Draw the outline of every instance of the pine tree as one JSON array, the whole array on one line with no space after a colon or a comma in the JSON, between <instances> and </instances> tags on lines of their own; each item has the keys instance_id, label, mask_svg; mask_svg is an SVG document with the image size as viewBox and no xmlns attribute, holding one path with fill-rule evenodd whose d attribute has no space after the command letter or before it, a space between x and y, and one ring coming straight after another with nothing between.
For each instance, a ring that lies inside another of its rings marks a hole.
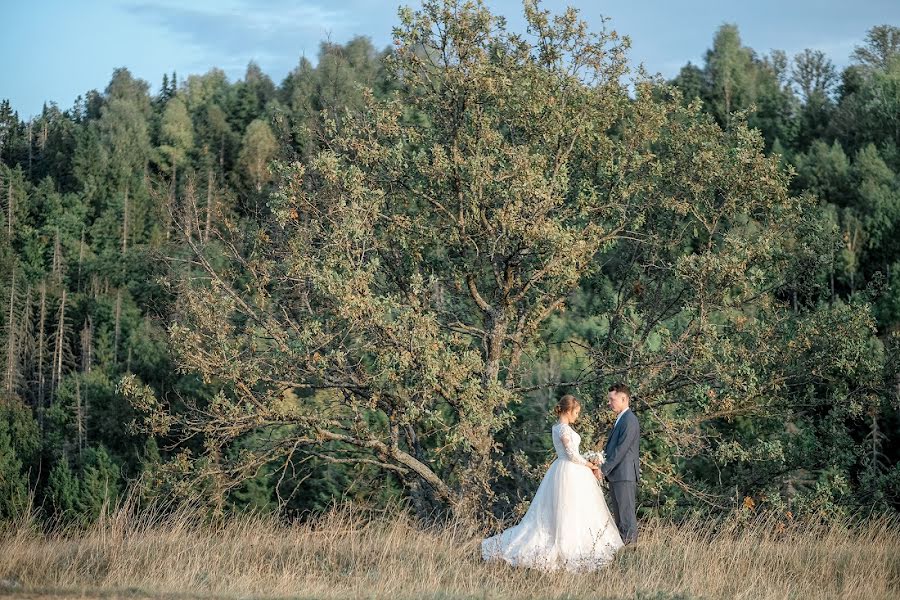
<instances>
[{"instance_id":1,"label":"pine tree","mask_svg":"<svg viewBox=\"0 0 900 600\"><path fill-rule=\"evenodd\" d=\"M158 96L160 103L164 104L170 98L169 91L169 83L168 74L164 73L162 79L162 83L160 92Z\"/></svg>"},{"instance_id":2,"label":"pine tree","mask_svg":"<svg viewBox=\"0 0 900 600\"><path fill-rule=\"evenodd\" d=\"M80 386L80 379L76 377L75 380L75 419L77 435L77 445L79 456L83 453L86 443L86 420L85 407L82 398Z\"/></svg>"},{"instance_id":3,"label":"pine tree","mask_svg":"<svg viewBox=\"0 0 900 600\"><path fill-rule=\"evenodd\" d=\"M122 289L117 287L116 296L114 318L114 333L113 356L113 363L118 366L119 354L119 346L121 330L122 297Z\"/></svg>"},{"instance_id":4,"label":"pine tree","mask_svg":"<svg viewBox=\"0 0 900 600\"><path fill-rule=\"evenodd\" d=\"M24 471L21 449L24 444L38 444L36 431L31 434L32 440L23 439L23 431L18 431L14 421L21 418L31 419L26 409L16 402L0 402L0 522L21 515L28 504L29 488L29 483Z\"/></svg>"},{"instance_id":5,"label":"pine tree","mask_svg":"<svg viewBox=\"0 0 900 600\"><path fill-rule=\"evenodd\" d=\"M68 460L64 458L54 465L49 474L46 493L50 502L50 506L57 517L69 520L76 518L78 513L78 504L80 493L80 488L78 480L68 464Z\"/></svg>"},{"instance_id":6,"label":"pine tree","mask_svg":"<svg viewBox=\"0 0 900 600\"><path fill-rule=\"evenodd\" d=\"M33 329L33 290L31 284L26 281L24 297L18 317L18 331L16 332L17 352L16 362L20 373L20 384L22 388L22 398L28 400L30 406L36 406L37 402L34 392L33 385L34 381L30 373L33 363L36 342Z\"/></svg>"},{"instance_id":7,"label":"pine tree","mask_svg":"<svg viewBox=\"0 0 900 600\"><path fill-rule=\"evenodd\" d=\"M40 417L41 430L43 430L44 409L46 406L46 369L45 365L46 343L47 290L46 280L42 280L40 284L40 296L39 319L37 342L38 346L37 351L37 364L36 368L37 372L37 401L38 413Z\"/></svg>"},{"instance_id":8,"label":"pine tree","mask_svg":"<svg viewBox=\"0 0 900 600\"><path fill-rule=\"evenodd\" d=\"M19 323L16 312L18 297L16 270L14 267L11 276L8 304L7 321L5 325L6 343L6 356L4 374L4 392L7 399L17 398L19 387L21 383L21 375L19 359Z\"/></svg>"},{"instance_id":9,"label":"pine tree","mask_svg":"<svg viewBox=\"0 0 900 600\"><path fill-rule=\"evenodd\" d=\"M66 316L66 310L67 290L63 287L57 317L57 326L54 338L54 348L52 364L51 390L56 390L62 378L65 357L68 349L66 342L67 333Z\"/></svg>"},{"instance_id":10,"label":"pine tree","mask_svg":"<svg viewBox=\"0 0 900 600\"><path fill-rule=\"evenodd\" d=\"M846 206L851 201L850 162L840 143L836 141L830 145L821 140L815 140L808 151L795 156L794 163L797 173L797 177L793 183L797 192L804 190L814 194L822 200L834 203L840 206Z\"/></svg>"},{"instance_id":11,"label":"pine tree","mask_svg":"<svg viewBox=\"0 0 900 600\"><path fill-rule=\"evenodd\" d=\"M85 321L80 335L81 345L81 371L86 373L90 372L93 366L93 339L94 335L93 320L92 316L88 315Z\"/></svg>"},{"instance_id":12,"label":"pine tree","mask_svg":"<svg viewBox=\"0 0 900 600\"><path fill-rule=\"evenodd\" d=\"M13 240L13 228L15 224L16 203L17 201L13 184L13 179L11 176L7 178L7 192L6 196L7 218L7 240Z\"/></svg>"},{"instance_id":13,"label":"pine tree","mask_svg":"<svg viewBox=\"0 0 900 600\"><path fill-rule=\"evenodd\" d=\"M21 123L18 116L18 113L13 110L8 100L5 99L0 102L0 164L6 163L11 164L15 164L15 148L16 138L21 128Z\"/></svg>"}]
</instances>

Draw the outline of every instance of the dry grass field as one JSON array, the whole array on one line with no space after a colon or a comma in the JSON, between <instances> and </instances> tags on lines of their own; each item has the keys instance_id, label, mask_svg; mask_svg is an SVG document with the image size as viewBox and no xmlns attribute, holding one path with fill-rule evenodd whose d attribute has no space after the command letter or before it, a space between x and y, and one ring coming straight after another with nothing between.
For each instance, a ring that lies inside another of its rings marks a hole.
<instances>
[{"instance_id":1,"label":"dry grass field","mask_svg":"<svg viewBox=\"0 0 900 600\"><path fill-rule=\"evenodd\" d=\"M233 518L218 526L203 525L184 511L165 518L121 508L87 531L46 533L30 518L0 531L0 596L18 598L367 598L496 599L591 598L665 600L702 598L783 599L869 598L900 599L900 522L882 519L850 527L781 526L775 520L762 520L750 525L723 525L713 532L701 522L680 525L643 522L639 544L620 553L613 564L601 572L587 575L547 574L480 562L479 545L481 533L461 525L421 526L400 511L376 516L344 507L303 524L285 525L271 517L247 516Z\"/></svg>"}]
</instances>

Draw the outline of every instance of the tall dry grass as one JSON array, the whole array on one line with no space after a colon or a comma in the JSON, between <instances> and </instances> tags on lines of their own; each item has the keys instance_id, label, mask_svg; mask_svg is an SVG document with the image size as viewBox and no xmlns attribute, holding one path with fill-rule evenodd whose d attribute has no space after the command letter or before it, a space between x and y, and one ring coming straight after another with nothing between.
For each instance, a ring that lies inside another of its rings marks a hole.
<instances>
[{"instance_id":1,"label":"tall dry grass","mask_svg":"<svg viewBox=\"0 0 900 600\"><path fill-rule=\"evenodd\" d=\"M377 515L342 507L303 524L284 525L272 517L248 515L233 518L215 527L201 522L185 509L166 516L122 506L86 532L42 531L32 516L0 531L0 585L20 596L41 597L42 591L54 597L141 597L444 598L643 598L647 599L710 598L785 599L792 598L900 598L900 522L883 518L854 526L795 526L782 529L775 521L763 519L751 525L721 524L714 531L703 522L675 525L660 522L642 523L639 545L621 552L607 569L590 575L544 574L480 561L480 533L460 524L424 527L399 510Z\"/></svg>"}]
</instances>

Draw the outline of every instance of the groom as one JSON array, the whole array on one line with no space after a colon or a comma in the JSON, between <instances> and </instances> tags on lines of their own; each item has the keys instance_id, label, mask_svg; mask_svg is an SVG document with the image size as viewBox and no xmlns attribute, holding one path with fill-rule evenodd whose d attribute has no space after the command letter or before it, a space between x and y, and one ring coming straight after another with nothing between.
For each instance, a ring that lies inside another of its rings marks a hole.
<instances>
[{"instance_id":1,"label":"groom","mask_svg":"<svg viewBox=\"0 0 900 600\"><path fill-rule=\"evenodd\" d=\"M608 397L608 405L618 416L605 448L606 459L601 468L602 475L610 484L610 504L617 526L625 544L635 543L637 539L636 496L637 481L639 477L639 452L640 428L638 419L629 408L630 400L630 391L628 386L623 383L616 383L609 388Z\"/></svg>"}]
</instances>

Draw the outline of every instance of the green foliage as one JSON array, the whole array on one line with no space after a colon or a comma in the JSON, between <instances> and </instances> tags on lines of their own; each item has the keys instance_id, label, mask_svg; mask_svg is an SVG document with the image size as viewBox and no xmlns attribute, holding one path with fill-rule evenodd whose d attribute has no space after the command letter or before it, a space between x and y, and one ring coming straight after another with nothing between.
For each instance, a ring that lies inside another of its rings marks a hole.
<instances>
[{"instance_id":1,"label":"green foliage","mask_svg":"<svg viewBox=\"0 0 900 600\"><path fill-rule=\"evenodd\" d=\"M349 465L369 464L397 477L425 511L436 505L479 517L487 507L508 510L544 458L539 432L557 390L573 386L602 399L605 381L625 375L637 391L636 407L653 439L646 460L649 493L678 497L688 488L695 498L727 510L732 488L753 493L793 472L824 473L831 455L803 456L798 447L837 428L840 477L828 479L829 490L852 477L853 421L860 412L833 408L851 390L860 390L859 407L870 406L882 391L885 363L868 304L839 302L833 281L854 283L868 236L851 234L843 248L840 236L856 227L868 230L887 205L874 194L870 209L854 201L859 177L839 144L820 144L798 154L803 185L854 211L845 213L787 193L790 173L762 150L776 138L794 143L788 122L796 101L787 81L787 58L778 52L761 61L741 44L735 27L722 28L707 59L703 89L720 126L674 89L639 81L634 99L625 94L623 47L613 34L590 35L573 10L554 18L529 2L525 15L542 45L510 33L482 7L428 1L420 12L402 11L396 49L384 63L400 85L393 96L365 95L361 107L325 121L326 148L304 162L280 166L280 187L268 202L272 215L252 228L231 230L226 256L218 246L194 247L201 271L183 273L177 322L169 329L177 362L218 388L208 406L177 408L130 381L125 387L143 403L149 430L168 436L174 429L204 436L206 450L195 458L197 472L225 487L243 481L237 502L255 506L270 493L258 480L260 469L287 468L296 454ZM803 73L810 97L828 90L827 64ZM594 413L583 426L590 435L606 430L605 419ZM803 423L797 440L779 433L785 422ZM310 70L301 64L288 89L301 87ZM580 56L581 76L574 76L570 56ZM810 419L803 406L818 406L821 414ZM574 304L577 289L589 299ZM689 68L681 79L698 80ZM747 117L733 111L756 107Z\"/></svg>"},{"instance_id":2,"label":"green foliage","mask_svg":"<svg viewBox=\"0 0 900 600\"><path fill-rule=\"evenodd\" d=\"M858 195L857 207L863 218L863 222L871 247L880 249L889 242L897 238L900 215L900 190L897 186L895 175L880 157L876 148L870 144L859 151L854 162L852 174Z\"/></svg>"},{"instance_id":3,"label":"green foliage","mask_svg":"<svg viewBox=\"0 0 900 600\"><path fill-rule=\"evenodd\" d=\"M96 520L105 506L114 503L120 492L120 468L112 459L102 446L88 448L83 454L79 462L81 472L80 495L78 505L80 513L89 521Z\"/></svg>"},{"instance_id":4,"label":"green foliage","mask_svg":"<svg viewBox=\"0 0 900 600\"><path fill-rule=\"evenodd\" d=\"M278 149L277 142L270 128L263 120L257 119L250 123L244 135L241 150L238 157L238 167L252 186L255 192L259 193L263 190L263 186L271 180L272 176L269 169L269 164L276 155Z\"/></svg>"},{"instance_id":5,"label":"green foliage","mask_svg":"<svg viewBox=\"0 0 900 600\"><path fill-rule=\"evenodd\" d=\"M886 25L881 25L871 28L866 36L866 43L856 48L853 53L853 58L869 68L877 70L887 68L900 54L900 27Z\"/></svg>"},{"instance_id":6,"label":"green foliage","mask_svg":"<svg viewBox=\"0 0 900 600\"><path fill-rule=\"evenodd\" d=\"M897 169L900 165L897 149L900 145L900 82L900 58L893 57L881 68L870 69L855 75L853 84L844 86L848 89L836 110L834 129L850 149L860 149L870 143L875 145L879 151L885 153L892 168Z\"/></svg>"},{"instance_id":7,"label":"green foliage","mask_svg":"<svg viewBox=\"0 0 900 600\"><path fill-rule=\"evenodd\" d=\"M807 191L815 195L820 199L842 206L848 205L851 199L850 162L841 145L836 141L830 146L822 141L814 141L808 151L795 155L793 162L797 175L793 183L796 189Z\"/></svg>"},{"instance_id":8,"label":"green foliage","mask_svg":"<svg viewBox=\"0 0 900 600\"><path fill-rule=\"evenodd\" d=\"M86 524L94 521L106 510L114 505L121 490L121 481L120 468L102 445L85 449L76 461L74 470L65 457L55 464L49 475L47 493L53 513L57 518L69 523Z\"/></svg>"},{"instance_id":9,"label":"green foliage","mask_svg":"<svg viewBox=\"0 0 900 600\"><path fill-rule=\"evenodd\" d=\"M21 515L28 505L34 474L32 469L40 443L40 438L36 423L26 406L20 404L17 400L6 398L4 403L0 408L0 519L7 519Z\"/></svg>"},{"instance_id":10,"label":"green foliage","mask_svg":"<svg viewBox=\"0 0 900 600\"><path fill-rule=\"evenodd\" d=\"M48 480L46 493L53 512L58 518L68 521L77 519L79 509L78 504L80 493L80 486L67 461L59 461L51 470Z\"/></svg>"},{"instance_id":11,"label":"green foliage","mask_svg":"<svg viewBox=\"0 0 900 600\"><path fill-rule=\"evenodd\" d=\"M160 166L165 172L174 173L180 165L187 160L187 153L193 148L194 140L193 126L188 112L182 100L177 97L167 103L162 116L160 131L160 138L161 144L158 149Z\"/></svg>"},{"instance_id":12,"label":"green foliage","mask_svg":"<svg viewBox=\"0 0 900 600\"><path fill-rule=\"evenodd\" d=\"M737 26L731 24L721 25L715 35L712 48L706 54L706 75L712 112L720 123L727 124L736 111L749 108L756 98L753 82L754 73L753 64L754 57L752 51L742 45Z\"/></svg>"},{"instance_id":13,"label":"green foliage","mask_svg":"<svg viewBox=\"0 0 900 600\"><path fill-rule=\"evenodd\" d=\"M90 90L66 111L49 102L40 115L24 122L6 101L0 102L0 316L8 401L0 425L0 519L20 512L29 494L61 518L87 524L138 475L143 497L204 498L213 512L280 509L300 516L342 497L377 508L403 497L424 513L449 504L464 513L507 513L532 493L550 456L549 410L561 393L574 390L584 401L584 445L600 445L609 427L603 396L611 380L628 379L645 433L642 511L672 516L698 510L754 510L743 502L830 519L900 504L900 416L895 389L900 353L894 337L900 323L900 126L900 65L896 26L874 26L842 72L820 51L758 53L743 45L736 24L719 27L701 64L685 64L671 87L654 80L627 81L626 41L607 29L594 36L572 10L555 16L526 1L526 32L514 33L479 3L428 0L417 10L402 8L393 49L377 51L365 37L321 45L315 64L303 58L278 86L254 62L236 83L218 69L184 78L166 75L158 95L126 69L116 69L104 91Z\"/></svg>"},{"instance_id":14,"label":"green foliage","mask_svg":"<svg viewBox=\"0 0 900 600\"><path fill-rule=\"evenodd\" d=\"M734 115L746 112L749 125L761 129L767 147L771 147L776 139L791 139L797 135L791 119L796 107L796 100L790 90L787 57L780 51L773 52L770 56L761 58L751 49L742 45L737 25L725 24L719 28L714 37L712 47L707 51L703 69L687 64L673 82L681 89L686 99L700 98L705 102L706 108L722 126L729 126Z\"/></svg>"}]
</instances>

